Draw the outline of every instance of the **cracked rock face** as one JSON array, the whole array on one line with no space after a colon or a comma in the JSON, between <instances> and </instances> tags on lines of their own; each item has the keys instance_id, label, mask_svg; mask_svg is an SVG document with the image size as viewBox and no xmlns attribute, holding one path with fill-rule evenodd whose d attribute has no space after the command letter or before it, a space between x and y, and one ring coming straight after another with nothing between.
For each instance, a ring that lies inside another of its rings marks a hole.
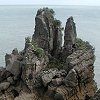
<instances>
[{"instance_id":1,"label":"cracked rock face","mask_svg":"<svg viewBox=\"0 0 100 100\"><path fill-rule=\"evenodd\" d=\"M69 66L71 62L71 65L73 60L74 64L73 62L73 68L72 66L70 70L69 68L68 75L66 70L61 71L63 70L52 69L52 70L50 69L46 71L43 71L40 76L41 80L40 82L42 83L44 87L48 87L48 89L46 95L49 96L54 96L55 100L56 100L56 99L61 97L62 99L60 100L85 100L87 97L87 95L89 99L91 97L95 94L96 90L96 86L95 83L93 79L94 75L93 76L93 71L94 65L93 67L94 60L94 56L93 51L90 51L90 50L86 52L78 51L75 52L69 56L68 55ZM88 55L87 58L86 58L83 56ZM78 62L74 61L77 59L79 60ZM79 59L80 58L85 58L83 59ZM55 93L54 95L51 93ZM80 54L78 53L81 52Z\"/></svg>"},{"instance_id":2,"label":"cracked rock face","mask_svg":"<svg viewBox=\"0 0 100 100\"><path fill-rule=\"evenodd\" d=\"M52 9L44 8L39 10L38 11L35 19L36 23L35 28L35 33L33 34L32 41L29 37L25 39L25 49L20 52L16 49L13 50L11 54L6 54L5 59L6 67L4 68L0 68L0 100L53 100L99 100L99 92L96 93L96 88L97 90L96 84L94 80L94 64L95 58L93 49L83 50L77 50L76 47L76 29L74 21L72 17L68 18L65 28L64 45L65 46L61 46L62 42L61 27L61 23L60 25L59 20L55 20Z\"/></svg>"},{"instance_id":3,"label":"cracked rock face","mask_svg":"<svg viewBox=\"0 0 100 100\"><path fill-rule=\"evenodd\" d=\"M73 17L69 17L71 18L68 18L66 24L64 34L64 50L63 51L64 55L68 56L74 52L76 47L75 46L77 33L76 32L76 28ZM66 58L65 56L64 60Z\"/></svg>"},{"instance_id":4,"label":"cracked rock face","mask_svg":"<svg viewBox=\"0 0 100 100\"><path fill-rule=\"evenodd\" d=\"M56 25L55 27L54 23L55 21L54 16L51 11L50 12L48 8L45 9L42 9L38 10L37 14L35 18L35 31L32 38L33 38L33 41L37 42L38 46L42 48L49 53L53 53L51 52L55 53L56 52L57 54L57 51L60 47L61 49L62 41L62 33L60 24L59 26Z\"/></svg>"},{"instance_id":5,"label":"cracked rock face","mask_svg":"<svg viewBox=\"0 0 100 100\"><path fill-rule=\"evenodd\" d=\"M44 11L44 10L40 12L40 10L38 10L37 15L35 19L35 25L36 23L35 28L35 32L33 36L33 40L37 42L39 46L40 47L49 52L53 49L53 22L54 18L52 14L50 12L46 11Z\"/></svg>"}]
</instances>

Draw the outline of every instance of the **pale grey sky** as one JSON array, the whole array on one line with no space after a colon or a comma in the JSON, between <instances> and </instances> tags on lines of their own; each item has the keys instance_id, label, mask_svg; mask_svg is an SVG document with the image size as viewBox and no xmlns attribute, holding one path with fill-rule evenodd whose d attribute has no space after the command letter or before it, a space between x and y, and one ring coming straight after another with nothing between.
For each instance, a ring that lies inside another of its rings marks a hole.
<instances>
[{"instance_id":1,"label":"pale grey sky","mask_svg":"<svg viewBox=\"0 0 100 100\"><path fill-rule=\"evenodd\" d=\"M7 5L20 4L33 4L46 5L93 5L100 6L100 0L0 0L0 5Z\"/></svg>"}]
</instances>

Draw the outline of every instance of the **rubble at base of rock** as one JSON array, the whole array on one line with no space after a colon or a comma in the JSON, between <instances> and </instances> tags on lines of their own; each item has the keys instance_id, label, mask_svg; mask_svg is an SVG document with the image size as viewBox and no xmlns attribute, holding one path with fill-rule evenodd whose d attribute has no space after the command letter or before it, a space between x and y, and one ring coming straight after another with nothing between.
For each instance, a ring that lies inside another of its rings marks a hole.
<instances>
[{"instance_id":1,"label":"rubble at base of rock","mask_svg":"<svg viewBox=\"0 0 100 100\"><path fill-rule=\"evenodd\" d=\"M94 77L94 63L95 59L94 50L91 48L87 50L84 50L77 48L76 43L77 36L75 23L74 22L73 17L68 18L67 22L65 27L64 46L62 46L62 37L61 24L58 20L54 18L54 11L51 9L47 8L43 8L43 9L38 10L35 20L35 32L32 37L32 41L29 37L25 39L25 46L24 50L20 52L15 48L12 52L11 54L6 54L5 59L6 67L4 68L0 68L0 100L100 100L98 99L99 95L99 92L96 93L97 89L96 82L95 84ZM52 59L53 61L50 60Z\"/></svg>"}]
</instances>

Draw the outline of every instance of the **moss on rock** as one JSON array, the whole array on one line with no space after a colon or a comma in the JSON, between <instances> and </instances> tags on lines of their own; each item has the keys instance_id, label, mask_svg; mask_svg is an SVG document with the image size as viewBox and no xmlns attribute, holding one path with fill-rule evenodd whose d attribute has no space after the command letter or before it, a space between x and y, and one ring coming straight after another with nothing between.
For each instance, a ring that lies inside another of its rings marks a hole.
<instances>
[{"instance_id":1,"label":"moss on rock","mask_svg":"<svg viewBox=\"0 0 100 100\"><path fill-rule=\"evenodd\" d=\"M88 41L83 41L82 39L78 38L76 40L76 47L79 51L80 50L86 51L90 49L94 49L95 48L91 45L90 44Z\"/></svg>"}]
</instances>

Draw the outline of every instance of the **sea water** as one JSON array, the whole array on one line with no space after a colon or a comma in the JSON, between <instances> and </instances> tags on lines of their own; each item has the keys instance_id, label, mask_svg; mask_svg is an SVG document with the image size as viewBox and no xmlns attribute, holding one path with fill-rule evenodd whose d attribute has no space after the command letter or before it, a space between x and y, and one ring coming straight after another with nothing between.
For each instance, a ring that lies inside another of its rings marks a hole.
<instances>
[{"instance_id":1,"label":"sea water","mask_svg":"<svg viewBox=\"0 0 100 100\"><path fill-rule=\"evenodd\" d=\"M23 5L18 6L14 5L12 6L0 6L0 66L4 66L5 68L5 59L4 57L6 53L12 53L10 52L14 49L12 48L18 48L19 52L20 51L24 48L25 38L25 37L30 36L34 33L35 21L35 16L38 9L44 7L48 7L54 9L56 18L62 21L62 26L64 27L66 23L68 17L73 16L76 24L78 37L84 39L82 40L88 41L95 47L95 51L96 59L94 69L95 67L95 79L99 87L100 87L100 50L100 7L92 6L45 6L40 6L30 5L32 6L27 5L21 6Z\"/></svg>"}]
</instances>

